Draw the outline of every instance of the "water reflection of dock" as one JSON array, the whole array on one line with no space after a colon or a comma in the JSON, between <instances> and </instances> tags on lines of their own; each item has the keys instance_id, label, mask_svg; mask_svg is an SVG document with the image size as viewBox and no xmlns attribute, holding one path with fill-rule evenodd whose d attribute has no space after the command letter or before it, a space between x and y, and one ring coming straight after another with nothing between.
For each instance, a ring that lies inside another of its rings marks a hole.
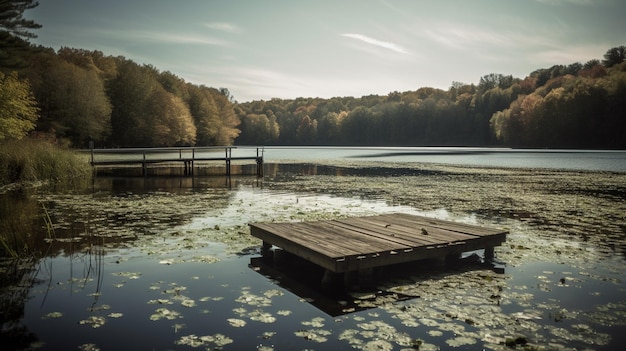
<instances>
[{"instance_id":1,"label":"water reflection of dock","mask_svg":"<svg viewBox=\"0 0 626 351\"><path fill-rule=\"evenodd\" d=\"M218 162L225 162L225 174L230 176L232 161L256 161L256 176L263 176L263 147L244 147L226 146L224 147L182 147L160 148L133 148L111 149L90 149L91 157L90 163L96 169L100 168L133 167L141 167L142 175L148 175L148 169L160 167L171 167L177 165L183 167L185 175L194 175L194 169L200 167L206 167ZM250 151L255 150L255 154ZM232 154L235 149L235 155Z\"/></svg>"},{"instance_id":2,"label":"water reflection of dock","mask_svg":"<svg viewBox=\"0 0 626 351\"><path fill-rule=\"evenodd\" d=\"M506 239L508 231L406 214L397 213L384 215L320 221L291 223L249 223L252 235L263 240L264 251L268 251L273 245L325 268L324 280L335 281L343 275L344 282L355 278L361 281L371 280L374 268L427 259L436 259L447 260L458 257L464 252L484 249L485 260L492 260L494 255L494 247L502 244Z\"/></svg>"}]
</instances>

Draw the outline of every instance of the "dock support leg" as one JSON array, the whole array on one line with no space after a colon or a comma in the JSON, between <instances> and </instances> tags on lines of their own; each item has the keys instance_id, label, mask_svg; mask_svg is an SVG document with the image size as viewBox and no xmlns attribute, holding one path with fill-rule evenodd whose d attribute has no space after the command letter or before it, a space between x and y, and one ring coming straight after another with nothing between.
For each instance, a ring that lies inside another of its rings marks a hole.
<instances>
[{"instance_id":1,"label":"dock support leg","mask_svg":"<svg viewBox=\"0 0 626 351\"><path fill-rule=\"evenodd\" d=\"M325 269L324 274L322 278L322 288L327 291L335 291L339 289L343 289L344 279L343 274L335 272Z\"/></svg>"},{"instance_id":2,"label":"dock support leg","mask_svg":"<svg viewBox=\"0 0 626 351\"><path fill-rule=\"evenodd\" d=\"M489 262L493 261L494 257L495 257L494 248L493 246L489 246L484 249L484 258L485 262Z\"/></svg>"},{"instance_id":3,"label":"dock support leg","mask_svg":"<svg viewBox=\"0 0 626 351\"><path fill-rule=\"evenodd\" d=\"M276 264L275 260L276 258L274 254L275 252L271 250L272 246L273 245L265 241L264 240L261 248L261 252L262 258L263 260L272 264Z\"/></svg>"},{"instance_id":4,"label":"dock support leg","mask_svg":"<svg viewBox=\"0 0 626 351\"><path fill-rule=\"evenodd\" d=\"M461 259L461 255L460 253L456 253L454 254L450 254L445 257L445 261L446 265L451 265L458 264Z\"/></svg>"},{"instance_id":5,"label":"dock support leg","mask_svg":"<svg viewBox=\"0 0 626 351\"><path fill-rule=\"evenodd\" d=\"M262 246L261 252L265 255L266 254L269 252L272 246L273 245L265 241L263 241Z\"/></svg>"},{"instance_id":6,"label":"dock support leg","mask_svg":"<svg viewBox=\"0 0 626 351\"><path fill-rule=\"evenodd\" d=\"M360 288L365 288L365 289L374 287L375 285L374 269L372 268L366 268L362 269L359 269L357 275L358 273L358 283Z\"/></svg>"},{"instance_id":7,"label":"dock support leg","mask_svg":"<svg viewBox=\"0 0 626 351\"><path fill-rule=\"evenodd\" d=\"M256 162L257 166L256 173L257 173L257 177L261 177L262 175L262 171L263 163L262 159L258 158L257 158Z\"/></svg>"}]
</instances>

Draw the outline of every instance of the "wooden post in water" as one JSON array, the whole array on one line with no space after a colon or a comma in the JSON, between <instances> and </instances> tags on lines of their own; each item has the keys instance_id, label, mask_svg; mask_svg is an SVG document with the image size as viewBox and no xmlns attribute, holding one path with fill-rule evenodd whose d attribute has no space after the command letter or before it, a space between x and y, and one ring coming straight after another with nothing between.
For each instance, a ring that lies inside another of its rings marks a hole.
<instances>
[{"instance_id":1,"label":"wooden post in water","mask_svg":"<svg viewBox=\"0 0 626 351\"><path fill-rule=\"evenodd\" d=\"M225 153L226 171L226 175L229 176L231 175L231 170L230 166L231 164L231 160L230 158L232 153L228 146L225 149Z\"/></svg>"},{"instance_id":2,"label":"wooden post in water","mask_svg":"<svg viewBox=\"0 0 626 351\"><path fill-rule=\"evenodd\" d=\"M91 164L93 167L94 163L94 143L95 142L91 141L90 140L89 145L91 153Z\"/></svg>"},{"instance_id":3,"label":"wooden post in water","mask_svg":"<svg viewBox=\"0 0 626 351\"><path fill-rule=\"evenodd\" d=\"M262 152L260 157L259 154L259 148L257 148L256 153L257 172L257 176L260 177L264 176L263 175L263 156Z\"/></svg>"},{"instance_id":4,"label":"wooden post in water","mask_svg":"<svg viewBox=\"0 0 626 351\"><path fill-rule=\"evenodd\" d=\"M486 246L484 250L484 258L485 262L492 262L495 256L494 250L494 246Z\"/></svg>"},{"instance_id":5,"label":"wooden post in water","mask_svg":"<svg viewBox=\"0 0 626 351\"><path fill-rule=\"evenodd\" d=\"M147 176L146 161L146 152L144 149L143 154L142 170L142 174L143 176Z\"/></svg>"},{"instance_id":6,"label":"wooden post in water","mask_svg":"<svg viewBox=\"0 0 626 351\"><path fill-rule=\"evenodd\" d=\"M195 148L192 148L192 152L191 165L191 174L192 176L194 172L194 168L195 152Z\"/></svg>"}]
</instances>

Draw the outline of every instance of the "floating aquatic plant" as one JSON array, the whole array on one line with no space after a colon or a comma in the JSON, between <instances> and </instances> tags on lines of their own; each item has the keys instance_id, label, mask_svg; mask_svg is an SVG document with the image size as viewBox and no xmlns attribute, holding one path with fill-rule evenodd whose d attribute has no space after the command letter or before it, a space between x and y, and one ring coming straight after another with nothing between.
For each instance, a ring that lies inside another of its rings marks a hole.
<instances>
[{"instance_id":1,"label":"floating aquatic plant","mask_svg":"<svg viewBox=\"0 0 626 351\"><path fill-rule=\"evenodd\" d=\"M156 312L152 314L149 319L153 321L157 321L162 319L173 320L180 318L182 318L182 316L179 312L165 308L160 308L154 311Z\"/></svg>"},{"instance_id":2,"label":"floating aquatic plant","mask_svg":"<svg viewBox=\"0 0 626 351\"><path fill-rule=\"evenodd\" d=\"M175 333L179 333L177 332L179 331L186 328L186 325L183 323L176 323L172 325L172 329L173 328Z\"/></svg>"},{"instance_id":3,"label":"floating aquatic plant","mask_svg":"<svg viewBox=\"0 0 626 351\"><path fill-rule=\"evenodd\" d=\"M139 272L118 272L114 273L111 273L116 276L123 277L130 279L139 279L141 275L141 273Z\"/></svg>"},{"instance_id":4,"label":"floating aquatic plant","mask_svg":"<svg viewBox=\"0 0 626 351\"><path fill-rule=\"evenodd\" d=\"M196 306L196 302L194 300L190 299L184 299L181 303L182 306L189 308L195 307Z\"/></svg>"},{"instance_id":5,"label":"floating aquatic plant","mask_svg":"<svg viewBox=\"0 0 626 351\"><path fill-rule=\"evenodd\" d=\"M271 314L270 313L259 310L254 310L248 314L248 316L251 320L258 321L264 323L273 323L276 321L276 317L275 317Z\"/></svg>"},{"instance_id":6,"label":"floating aquatic plant","mask_svg":"<svg viewBox=\"0 0 626 351\"><path fill-rule=\"evenodd\" d=\"M451 339L446 340L446 344L447 344L453 347L458 347L466 345L473 345L477 343L477 340L473 338L463 336L459 336Z\"/></svg>"},{"instance_id":7,"label":"floating aquatic plant","mask_svg":"<svg viewBox=\"0 0 626 351\"><path fill-rule=\"evenodd\" d=\"M397 279L379 287L387 296L367 293L351 297L362 307L374 307L376 312L349 316L336 325L339 341L359 349L369 346L381 348L396 344L407 349L414 347L409 336L416 326L422 328L443 347L459 344L467 348L506 349L507 340L520 347L516 340L525 342L527 346L550 344L564 348L592 348L609 343L610 335L599 332L604 326L619 327L626 325L626 305L618 298L623 291L623 260L611 258L624 243L623 193L626 176L619 174L602 174L578 172L470 169L429 165L432 175L377 178L364 176L299 176L296 180L280 184L264 178L267 186L259 191L250 189L193 191L180 196L165 192L145 194L128 194L127 198L105 195L45 195L46 200L56 203L51 208L61 227L70 228L78 222L73 218L90 212L92 222L101 228L91 233L107 240L107 250L117 249L115 263L126 263L137 254L153 258L154 263L175 264L220 260L249 247L260 246L260 242L249 235L246 223L252 220L295 220L330 219L342 216L380 213L386 211L416 211L443 218L508 228L512 231L504 245L496 249L497 258L507 264L507 274L496 274L488 270L448 270L442 274L430 272ZM162 299L149 301L167 308L190 299L200 302L225 301L238 319L250 324L261 319L280 322L291 311L281 310L272 315L266 309L277 304L277 291L247 288L233 298L221 292L205 292L229 297L198 297L182 288L159 282L150 285L149 290L163 292ZM589 293L584 309L559 301L559 296L598 283L603 289ZM563 271L553 267L533 273L510 273L509 268L526 269L528 263L552 262L563 267ZM51 288L80 290L94 281L79 278L60 282ZM211 336L189 336L190 344L197 340L197 348L220 348ZM177 311L155 310L154 320L183 318ZM138 279L141 273L123 272L115 275L125 281L114 286L125 292L126 280ZM313 315L306 318L307 325L299 337L317 334ZM74 231L64 243L73 244L85 239ZM420 297L401 303L397 302L399 295ZM421 342L419 350L434 350L436 346ZM510 279L526 275L533 279L512 283ZM114 238L135 241L127 246L121 245ZM214 287L228 287L225 283L215 281ZM124 247L136 247L130 255ZM168 272L179 267L160 267Z\"/></svg>"},{"instance_id":8,"label":"floating aquatic plant","mask_svg":"<svg viewBox=\"0 0 626 351\"><path fill-rule=\"evenodd\" d=\"M318 329L311 329L307 330L299 330L295 332L295 335L304 339L307 340L319 343L323 343L329 340L327 336L332 335L332 332L326 330Z\"/></svg>"},{"instance_id":9,"label":"floating aquatic plant","mask_svg":"<svg viewBox=\"0 0 626 351\"><path fill-rule=\"evenodd\" d=\"M236 327L238 328L243 327L247 324L245 320L233 318L231 318L227 319L228 322L231 326Z\"/></svg>"},{"instance_id":10,"label":"floating aquatic plant","mask_svg":"<svg viewBox=\"0 0 626 351\"><path fill-rule=\"evenodd\" d=\"M215 349L220 350L226 345L230 344L234 342L234 340L222 334L218 334L202 336L190 335L184 336L178 339L176 342L177 345L183 345L193 347L204 347L209 350Z\"/></svg>"},{"instance_id":11,"label":"floating aquatic plant","mask_svg":"<svg viewBox=\"0 0 626 351\"><path fill-rule=\"evenodd\" d=\"M42 319L51 319L60 318L64 315L63 314L62 312L51 312L47 314L43 316L42 315Z\"/></svg>"},{"instance_id":12,"label":"floating aquatic plant","mask_svg":"<svg viewBox=\"0 0 626 351\"><path fill-rule=\"evenodd\" d=\"M320 317L316 317L308 321L302 321L301 324L304 325L313 327L317 328L321 328L324 327L325 319L325 318Z\"/></svg>"},{"instance_id":13,"label":"floating aquatic plant","mask_svg":"<svg viewBox=\"0 0 626 351\"><path fill-rule=\"evenodd\" d=\"M393 349L393 344L387 341L383 340L372 340L374 341L369 341L365 343L362 349L364 351L389 351Z\"/></svg>"},{"instance_id":14,"label":"floating aquatic plant","mask_svg":"<svg viewBox=\"0 0 626 351\"><path fill-rule=\"evenodd\" d=\"M84 320L79 321L79 324L84 325L88 325L92 327L93 328L98 328L102 326L106 323L106 319L104 317L100 316L90 316L90 317Z\"/></svg>"}]
</instances>

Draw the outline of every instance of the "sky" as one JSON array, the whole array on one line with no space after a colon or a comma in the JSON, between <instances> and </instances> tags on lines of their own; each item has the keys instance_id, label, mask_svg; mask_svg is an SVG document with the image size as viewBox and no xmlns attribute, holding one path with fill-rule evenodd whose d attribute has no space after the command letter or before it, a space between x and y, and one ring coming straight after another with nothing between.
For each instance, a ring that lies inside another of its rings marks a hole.
<instances>
[{"instance_id":1,"label":"sky","mask_svg":"<svg viewBox=\"0 0 626 351\"><path fill-rule=\"evenodd\" d=\"M272 98L320 97L380 95L431 87L447 90L454 82L477 84L483 75L498 73L523 78L536 69L602 58L607 49L626 44L626 0L616 0L293 0L39 0L39 6L25 12L24 17L42 25L32 43L56 49L67 47L101 51L106 55L123 56L140 64L150 64L162 71L168 71L194 84L228 89L236 101L268 100Z\"/></svg>"}]
</instances>

